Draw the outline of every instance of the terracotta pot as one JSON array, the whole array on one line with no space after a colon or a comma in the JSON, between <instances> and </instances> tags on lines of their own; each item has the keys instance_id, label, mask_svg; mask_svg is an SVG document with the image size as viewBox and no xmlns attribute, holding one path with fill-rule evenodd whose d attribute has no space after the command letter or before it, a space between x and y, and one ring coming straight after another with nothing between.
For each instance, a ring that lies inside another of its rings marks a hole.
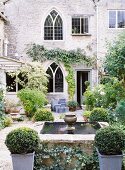
<instances>
[{"instance_id":1,"label":"terracotta pot","mask_svg":"<svg viewBox=\"0 0 125 170\"><path fill-rule=\"evenodd\" d=\"M69 111L74 112L76 111L76 107L69 107Z\"/></svg>"},{"instance_id":2,"label":"terracotta pot","mask_svg":"<svg viewBox=\"0 0 125 170\"><path fill-rule=\"evenodd\" d=\"M88 122L88 118L84 116L83 117L84 121L87 122Z\"/></svg>"}]
</instances>

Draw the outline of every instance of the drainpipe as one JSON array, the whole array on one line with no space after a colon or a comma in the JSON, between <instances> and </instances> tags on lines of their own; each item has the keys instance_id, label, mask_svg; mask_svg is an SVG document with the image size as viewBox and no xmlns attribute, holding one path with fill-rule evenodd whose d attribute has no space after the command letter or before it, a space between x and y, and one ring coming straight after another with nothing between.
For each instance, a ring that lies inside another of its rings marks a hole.
<instances>
[{"instance_id":1,"label":"drainpipe","mask_svg":"<svg viewBox=\"0 0 125 170\"><path fill-rule=\"evenodd\" d=\"M97 2L96 7L97 21L97 85L99 83L98 74L98 68L99 62L98 64L99 60L99 5L98 7L99 2Z\"/></svg>"}]
</instances>

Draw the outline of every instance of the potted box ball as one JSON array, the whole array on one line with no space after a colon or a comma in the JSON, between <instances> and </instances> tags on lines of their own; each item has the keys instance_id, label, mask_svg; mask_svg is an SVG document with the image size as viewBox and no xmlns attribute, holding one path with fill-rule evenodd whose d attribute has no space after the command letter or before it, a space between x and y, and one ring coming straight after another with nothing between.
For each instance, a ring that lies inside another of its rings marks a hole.
<instances>
[{"instance_id":1,"label":"potted box ball","mask_svg":"<svg viewBox=\"0 0 125 170\"><path fill-rule=\"evenodd\" d=\"M22 127L24 128L19 128L12 131L7 135L5 142L6 146L7 146L11 153L13 166L13 170L33 170L34 162L34 155L35 151L39 145L39 138L37 132L29 128Z\"/></svg>"},{"instance_id":2,"label":"potted box ball","mask_svg":"<svg viewBox=\"0 0 125 170\"><path fill-rule=\"evenodd\" d=\"M100 170L121 170L122 166L122 157L123 159L122 151L124 150L125 144L125 132L121 129L114 127L108 126L110 127L103 128L97 131L95 138L95 145L97 148L98 155L99 159Z\"/></svg>"},{"instance_id":3,"label":"potted box ball","mask_svg":"<svg viewBox=\"0 0 125 170\"><path fill-rule=\"evenodd\" d=\"M73 112L77 110L76 109L78 105L79 104L75 101L69 101L68 103L69 111Z\"/></svg>"}]
</instances>

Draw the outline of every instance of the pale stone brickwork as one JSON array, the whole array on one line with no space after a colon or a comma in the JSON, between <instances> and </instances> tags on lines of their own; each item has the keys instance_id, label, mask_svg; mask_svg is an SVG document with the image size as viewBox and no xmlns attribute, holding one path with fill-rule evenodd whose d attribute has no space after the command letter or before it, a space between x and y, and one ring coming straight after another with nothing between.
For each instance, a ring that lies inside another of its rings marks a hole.
<instances>
[{"instance_id":1,"label":"pale stone brickwork","mask_svg":"<svg viewBox=\"0 0 125 170\"><path fill-rule=\"evenodd\" d=\"M79 48L84 49L86 50L88 55L90 54L92 55L96 53L96 12L92 0L83 1L79 0L60 0L36 0L38 1L30 0L9 0L11 1L7 3L5 7L5 13L8 17L9 21L10 21L9 26L7 25L6 29L7 33L10 33L9 38L9 54L10 56L14 55L15 52L18 52L20 56L25 56L25 49L27 44L36 42L34 43L42 44L48 48L57 48L57 47L65 49L74 49ZM43 30L44 28L44 23L47 16L52 9L56 9L59 13L63 20L64 30L64 40L62 41L44 41L43 35L44 36ZM72 36L71 19L73 15L84 15L82 14L89 15L90 15L90 30L91 36ZM88 50L90 45L91 47L92 45L92 51Z\"/></svg>"},{"instance_id":2,"label":"pale stone brickwork","mask_svg":"<svg viewBox=\"0 0 125 170\"><path fill-rule=\"evenodd\" d=\"M99 59L104 59L106 51L106 47L107 43L111 42L116 39L116 38L119 34L120 33L123 31L125 32L125 29L120 29L122 28L117 29L113 28L109 28L108 11L111 10L125 10L125 0L101 0L98 6L98 36L97 34L98 38L98 55Z\"/></svg>"},{"instance_id":3,"label":"pale stone brickwork","mask_svg":"<svg viewBox=\"0 0 125 170\"><path fill-rule=\"evenodd\" d=\"M26 49L28 44L33 43L44 45L47 49L54 48L60 48L68 50L80 48L85 50L87 55L92 56L97 56L98 60L98 65L104 57L106 53L106 41L112 41L117 36L119 32L123 31L125 29L108 29L108 10L113 9L125 9L125 0L101 0L95 5L92 0L9 0L5 6L5 14L8 18L9 22L6 23L5 28L5 33L7 34L9 42L8 47L8 57L14 57L17 53L24 61L28 61L26 53ZM61 17L63 21L63 33L64 39L61 41L50 41L44 40L44 23L47 16L52 9L54 9L58 12ZM90 35L86 36L72 36L72 16L75 15L81 16L86 15L90 17L89 22L89 30ZM74 66L75 74L76 79L76 73L79 69L79 71L89 71L89 79L93 88L98 82L98 70L87 67L83 65ZM68 87L66 81L64 81L64 93L60 94L54 94L55 96L60 97L60 96L68 98L68 94L67 91ZM50 62L43 63L43 65L46 70L50 63ZM68 75L67 74L62 64L61 64L64 76ZM54 95L50 93L49 97L51 98ZM74 98L77 99L77 94L75 94Z\"/></svg>"}]
</instances>

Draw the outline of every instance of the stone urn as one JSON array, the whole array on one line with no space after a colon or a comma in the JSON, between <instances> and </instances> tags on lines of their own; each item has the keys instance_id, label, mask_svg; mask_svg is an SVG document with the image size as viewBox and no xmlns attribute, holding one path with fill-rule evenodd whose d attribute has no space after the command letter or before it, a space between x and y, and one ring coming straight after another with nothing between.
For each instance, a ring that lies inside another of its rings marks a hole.
<instances>
[{"instance_id":1,"label":"stone urn","mask_svg":"<svg viewBox=\"0 0 125 170\"><path fill-rule=\"evenodd\" d=\"M66 114L65 115L64 119L65 123L69 126L67 128L68 134L73 134L75 130L75 124L77 120L76 114L74 113L68 113Z\"/></svg>"}]
</instances>

